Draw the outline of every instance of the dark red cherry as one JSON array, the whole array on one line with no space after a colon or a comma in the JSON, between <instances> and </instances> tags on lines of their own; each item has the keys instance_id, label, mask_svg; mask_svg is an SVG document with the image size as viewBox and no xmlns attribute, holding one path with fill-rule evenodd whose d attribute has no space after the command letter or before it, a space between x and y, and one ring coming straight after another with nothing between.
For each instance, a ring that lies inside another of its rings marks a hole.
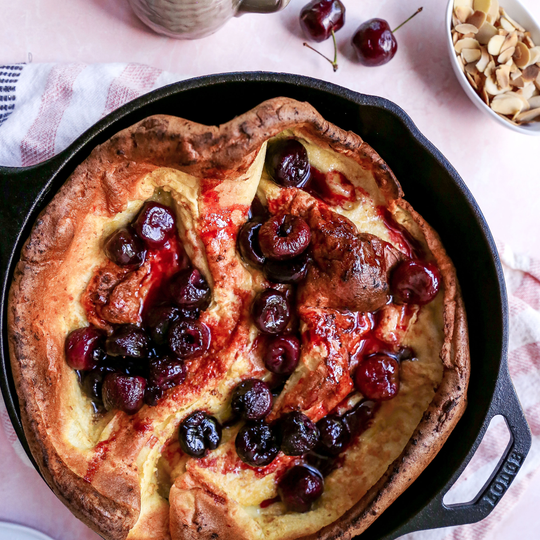
<instances>
[{"instance_id":1,"label":"dark red cherry","mask_svg":"<svg viewBox=\"0 0 540 540\"><path fill-rule=\"evenodd\" d=\"M107 373L105 373L101 370L97 369L93 369L93 370L82 373L82 378L81 382L84 393L100 406L102 403L102 389L103 381Z\"/></svg>"},{"instance_id":2,"label":"dark red cherry","mask_svg":"<svg viewBox=\"0 0 540 540\"><path fill-rule=\"evenodd\" d=\"M150 383L164 390L171 388L180 384L186 379L186 368L183 362L173 357L166 356L154 360L150 363L149 378Z\"/></svg>"},{"instance_id":3,"label":"dark red cherry","mask_svg":"<svg viewBox=\"0 0 540 540\"><path fill-rule=\"evenodd\" d=\"M397 51L398 46L394 34L397 30L416 15L422 11L420 7L413 15L392 31L387 21L379 18L370 19L362 24L353 35L352 44L357 54L358 59L363 65L372 67L385 64L391 60Z\"/></svg>"},{"instance_id":4,"label":"dark red cherry","mask_svg":"<svg viewBox=\"0 0 540 540\"><path fill-rule=\"evenodd\" d=\"M296 456L302 455L315 448L319 438L319 431L316 425L305 415L297 411L293 411L284 415L280 418L278 428L281 434L281 449L285 455Z\"/></svg>"},{"instance_id":5,"label":"dark red cherry","mask_svg":"<svg viewBox=\"0 0 540 540\"><path fill-rule=\"evenodd\" d=\"M303 7L300 13L300 24L306 35L315 41L320 42L324 41L330 37L332 30L335 32L342 28L345 22L345 7L340 0L314 0Z\"/></svg>"},{"instance_id":6,"label":"dark red cherry","mask_svg":"<svg viewBox=\"0 0 540 540\"><path fill-rule=\"evenodd\" d=\"M109 411L114 409L118 409L129 414L134 414L141 408L144 402L144 396L146 384L146 380L142 377L136 376L133 377L118 373L113 373L107 375L103 383L102 392L102 398L105 408Z\"/></svg>"},{"instance_id":7,"label":"dark red cherry","mask_svg":"<svg viewBox=\"0 0 540 540\"><path fill-rule=\"evenodd\" d=\"M268 209L265 207L257 195L256 195L252 201L248 215L248 221L263 222L268 219L269 215Z\"/></svg>"},{"instance_id":8,"label":"dark red cherry","mask_svg":"<svg viewBox=\"0 0 540 540\"><path fill-rule=\"evenodd\" d=\"M265 258L260 248L258 236L262 223L257 221L249 221L243 225L238 234L237 241L239 251L245 262L256 268L262 266L265 261Z\"/></svg>"},{"instance_id":9,"label":"dark red cherry","mask_svg":"<svg viewBox=\"0 0 540 540\"><path fill-rule=\"evenodd\" d=\"M169 290L172 298L177 305L184 308L198 308L202 310L206 309L210 303L211 295L211 290L206 280L199 270L195 268L187 268L174 275L171 279L169 286Z\"/></svg>"},{"instance_id":10,"label":"dark red cherry","mask_svg":"<svg viewBox=\"0 0 540 540\"><path fill-rule=\"evenodd\" d=\"M115 328L113 332L106 340L105 345L105 349L108 355L113 356L125 356L135 358L142 358L148 356L149 346L149 340L148 336L144 330L132 324L125 324Z\"/></svg>"},{"instance_id":11,"label":"dark red cherry","mask_svg":"<svg viewBox=\"0 0 540 540\"><path fill-rule=\"evenodd\" d=\"M105 336L103 332L92 326L80 328L71 332L66 339L65 344L66 363L73 369L87 371L95 368L101 356L104 339Z\"/></svg>"},{"instance_id":12,"label":"dark red cherry","mask_svg":"<svg viewBox=\"0 0 540 540\"><path fill-rule=\"evenodd\" d=\"M236 451L241 460L252 467L262 467L270 464L276 457L279 451L278 443L272 428L267 424L263 422L248 422L239 431L235 440Z\"/></svg>"},{"instance_id":13,"label":"dark red cherry","mask_svg":"<svg viewBox=\"0 0 540 540\"><path fill-rule=\"evenodd\" d=\"M234 390L232 396L231 406L234 414L240 416L246 420L261 420L269 414L272 408L273 400L272 392L269 387L264 381L256 379L247 379L238 384Z\"/></svg>"},{"instance_id":14,"label":"dark red cherry","mask_svg":"<svg viewBox=\"0 0 540 540\"><path fill-rule=\"evenodd\" d=\"M342 419L347 426L352 436L357 436L366 430L370 425L371 421L379 407L379 403L369 400L363 400L358 403L350 410L345 413L342 417Z\"/></svg>"},{"instance_id":15,"label":"dark red cherry","mask_svg":"<svg viewBox=\"0 0 540 540\"><path fill-rule=\"evenodd\" d=\"M384 354L379 353L364 359L359 364L355 373L355 387L368 399L376 401L384 401L392 399L398 393L400 384L399 373L399 363L393 358Z\"/></svg>"},{"instance_id":16,"label":"dark red cherry","mask_svg":"<svg viewBox=\"0 0 540 540\"><path fill-rule=\"evenodd\" d=\"M275 283L292 284L298 284L306 278L312 260L307 251L306 251L299 256L289 260L283 261L278 261L267 259L263 266L263 273L268 280Z\"/></svg>"},{"instance_id":17,"label":"dark red cherry","mask_svg":"<svg viewBox=\"0 0 540 540\"><path fill-rule=\"evenodd\" d=\"M105 254L111 261L120 266L131 266L138 267L145 261L146 255L146 249L142 241L130 227L123 227L112 234L105 243L104 248Z\"/></svg>"},{"instance_id":18,"label":"dark red cherry","mask_svg":"<svg viewBox=\"0 0 540 540\"><path fill-rule=\"evenodd\" d=\"M300 343L299 338L292 336L278 336L271 339L267 344L264 359L265 367L270 371L279 375L289 375L293 373L298 364L300 356Z\"/></svg>"},{"instance_id":19,"label":"dark red cherry","mask_svg":"<svg viewBox=\"0 0 540 540\"><path fill-rule=\"evenodd\" d=\"M285 187L302 187L307 183L310 173L310 166L306 149L300 142L295 139L277 139L269 143L266 158L266 164L267 170L272 179L278 184Z\"/></svg>"},{"instance_id":20,"label":"dark red cherry","mask_svg":"<svg viewBox=\"0 0 540 540\"><path fill-rule=\"evenodd\" d=\"M180 308L169 305L158 305L149 309L145 317L145 324L150 335L156 344L163 345L167 340L167 336L171 323L179 319L180 317Z\"/></svg>"},{"instance_id":21,"label":"dark red cherry","mask_svg":"<svg viewBox=\"0 0 540 540\"><path fill-rule=\"evenodd\" d=\"M399 264L392 273L390 281L391 292L395 302L399 303L424 305L432 301L439 291L441 279L440 273L436 265L430 262L426 263L416 260L408 260Z\"/></svg>"},{"instance_id":22,"label":"dark red cherry","mask_svg":"<svg viewBox=\"0 0 540 540\"><path fill-rule=\"evenodd\" d=\"M208 451L216 449L220 445L222 434L222 428L217 419L203 411L196 411L183 420L179 427L179 442L183 451L190 456L198 458L204 457Z\"/></svg>"},{"instance_id":23,"label":"dark red cherry","mask_svg":"<svg viewBox=\"0 0 540 540\"><path fill-rule=\"evenodd\" d=\"M176 231L176 220L172 209L162 204L155 202L146 202L143 206L134 223L133 226L139 237L151 248L161 247Z\"/></svg>"},{"instance_id":24,"label":"dark red cherry","mask_svg":"<svg viewBox=\"0 0 540 540\"><path fill-rule=\"evenodd\" d=\"M288 511L303 513L308 512L311 508L313 503L322 495L324 488L324 481L320 472L312 466L306 465L295 465L285 473L278 483L278 492Z\"/></svg>"},{"instance_id":25,"label":"dark red cherry","mask_svg":"<svg viewBox=\"0 0 540 540\"><path fill-rule=\"evenodd\" d=\"M300 217L289 214L281 214L271 218L263 224L259 232L259 245L264 256L272 260L282 261L294 258L303 253L309 245L311 240L311 231L307 223Z\"/></svg>"},{"instance_id":26,"label":"dark red cherry","mask_svg":"<svg viewBox=\"0 0 540 540\"><path fill-rule=\"evenodd\" d=\"M282 332L287 326L290 320L291 312L289 301L284 293L271 289L267 289L257 295L254 300L252 307L252 313L255 324L260 331L267 334L277 334Z\"/></svg>"},{"instance_id":27,"label":"dark red cherry","mask_svg":"<svg viewBox=\"0 0 540 540\"><path fill-rule=\"evenodd\" d=\"M342 418L336 415L328 415L317 422L317 427L320 433L319 442L315 450L325 455L336 456L342 452L350 442L351 436L348 425Z\"/></svg>"},{"instance_id":28,"label":"dark red cherry","mask_svg":"<svg viewBox=\"0 0 540 540\"><path fill-rule=\"evenodd\" d=\"M183 320L179 320L171 324L168 336L169 347L176 356L181 359L187 359L203 355L209 349L211 338L210 329L204 324L198 321Z\"/></svg>"}]
</instances>

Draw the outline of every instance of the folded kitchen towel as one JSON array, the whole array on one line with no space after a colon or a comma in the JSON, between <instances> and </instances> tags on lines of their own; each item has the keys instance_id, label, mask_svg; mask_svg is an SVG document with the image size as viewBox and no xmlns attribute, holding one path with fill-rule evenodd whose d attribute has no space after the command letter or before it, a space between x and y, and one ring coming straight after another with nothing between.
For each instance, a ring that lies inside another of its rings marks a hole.
<instances>
[{"instance_id":1,"label":"folded kitchen towel","mask_svg":"<svg viewBox=\"0 0 540 540\"><path fill-rule=\"evenodd\" d=\"M53 156L64 149L81 134L104 116L125 103L158 87L186 78L146 66L134 64L109 64L95 65L73 64L29 65L0 66L0 165L17 167L34 165ZM414 533L405 536L409 540L489 540L496 526L500 526L525 489L540 464L540 424L537 413L540 407L540 396L537 390L540 386L540 261L514 254L509 247L500 245L499 250L503 262L509 297L510 327L509 363L511 374L533 433L533 447L516 480L490 517L479 523L467 526ZM448 497L446 502L464 502L472 499L495 468L509 438L504 421L496 418L477 453ZM0 419L8 441L26 463L30 465L11 425L4 404L0 399ZM0 455L2 455L2 438L0 438Z\"/></svg>"}]
</instances>

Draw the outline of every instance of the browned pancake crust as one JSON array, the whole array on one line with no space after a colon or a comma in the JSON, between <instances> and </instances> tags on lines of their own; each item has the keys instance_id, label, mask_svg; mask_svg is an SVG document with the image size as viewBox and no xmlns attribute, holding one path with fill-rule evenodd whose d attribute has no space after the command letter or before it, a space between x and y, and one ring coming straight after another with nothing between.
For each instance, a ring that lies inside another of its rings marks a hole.
<instances>
[{"instance_id":1,"label":"browned pancake crust","mask_svg":"<svg viewBox=\"0 0 540 540\"><path fill-rule=\"evenodd\" d=\"M202 125L178 118L161 115L150 117L119 133L95 150L77 169L38 218L30 237L24 245L10 292L8 315L9 339L13 373L20 400L22 421L30 448L46 480L60 499L81 519L105 538L124 539L138 519L141 504L137 469L123 466L123 458L136 455L148 439L148 432L137 430L126 420L119 437L110 443L95 476L88 477L88 463L83 456L69 450L61 438L68 398L63 394L64 383L72 372L63 359L64 336L52 336L47 327L67 292L59 290L53 299L42 294L69 255L73 241L80 235L84 215L97 211L112 218L125 209L132 196L137 180L158 167L166 166L200 177L231 179L248 169L263 142L288 128L305 133L315 143L351 158L372 172L389 206L398 203L408 210L420 226L441 270L445 288L445 346L441 354L445 369L444 378L433 401L400 459L360 502L339 520L312 537L321 538L351 537L365 529L420 473L436 454L464 410L469 367L465 314L452 265L435 233L401 198L401 189L393 174L377 153L358 136L340 129L323 119L310 105L285 98L275 98L219 127ZM189 509L183 501L177 511L191 514L192 523L210 523L208 538L243 538L227 500L220 506L212 495L201 491ZM178 531L180 522L172 511L171 530L174 538L205 538L204 529ZM173 489L170 502L177 506ZM119 459L106 459L107 454Z\"/></svg>"}]
</instances>

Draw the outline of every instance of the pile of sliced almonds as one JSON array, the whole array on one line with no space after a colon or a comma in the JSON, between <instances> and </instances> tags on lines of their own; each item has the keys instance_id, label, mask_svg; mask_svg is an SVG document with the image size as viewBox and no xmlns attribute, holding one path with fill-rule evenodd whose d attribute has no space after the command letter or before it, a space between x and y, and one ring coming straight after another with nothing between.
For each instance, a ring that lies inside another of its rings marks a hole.
<instances>
[{"instance_id":1,"label":"pile of sliced almonds","mask_svg":"<svg viewBox=\"0 0 540 540\"><path fill-rule=\"evenodd\" d=\"M527 30L511 18L503 8L499 6L498 0L454 0L452 36L458 62L470 83L480 96L491 109L507 120L516 124L521 124L533 121L540 121L540 46L536 46Z\"/></svg>"}]
</instances>

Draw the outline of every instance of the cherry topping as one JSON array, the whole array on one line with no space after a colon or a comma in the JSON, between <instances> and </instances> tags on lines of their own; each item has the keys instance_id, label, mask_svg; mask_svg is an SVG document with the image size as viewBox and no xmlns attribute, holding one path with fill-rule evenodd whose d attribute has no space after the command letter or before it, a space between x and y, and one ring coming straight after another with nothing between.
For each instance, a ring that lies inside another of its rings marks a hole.
<instances>
[{"instance_id":1,"label":"cherry topping","mask_svg":"<svg viewBox=\"0 0 540 540\"><path fill-rule=\"evenodd\" d=\"M332 31L335 32L342 28L345 22L345 7L340 0L314 0L303 7L300 13L300 23L302 28L306 34L315 41L320 42L324 41L331 36Z\"/></svg>"},{"instance_id":2,"label":"cherry topping","mask_svg":"<svg viewBox=\"0 0 540 540\"><path fill-rule=\"evenodd\" d=\"M263 224L259 232L259 243L261 250L265 257L275 260L282 261L291 259L303 253L307 248L311 240L311 231L307 223L300 217L294 216L290 214L282 214L271 218Z\"/></svg>"},{"instance_id":3,"label":"cherry topping","mask_svg":"<svg viewBox=\"0 0 540 540\"><path fill-rule=\"evenodd\" d=\"M232 410L235 415L239 415L246 420L261 420L269 414L271 410L273 402L273 397L269 387L264 381L256 379L247 379L238 384L234 390L232 396Z\"/></svg>"},{"instance_id":4,"label":"cherry topping","mask_svg":"<svg viewBox=\"0 0 540 540\"><path fill-rule=\"evenodd\" d=\"M379 407L379 403L369 400L363 400L358 403L350 410L345 413L342 417L343 420L348 427L352 437L353 436L359 435L369 427L370 423Z\"/></svg>"},{"instance_id":5,"label":"cherry topping","mask_svg":"<svg viewBox=\"0 0 540 540\"><path fill-rule=\"evenodd\" d=\"M371 400L380 401L390 400L398 394L400 384L399 375L399 363L393 358L387 355L379 353L362 360L358 366L355 373L355 384L357 389L367 398Z\"/></svg>"},{"instance_id":6,"label":"cherry topping","mask_svg":"<svg viewBox=\"0 0 540 540\"><path fill-rule=\"evenodd\" d=\"M130 227L123 227L114 232L107 240L104 247L105 254L111 261L120 266L133 266L138 267L145 261L146 255L146 250L142 241Z\"/></svg>"},{"instance_id":7,"label":"cherry topping","mask_svg":"<svg viewBox=\"0 0 540 540\"><path fill-rule=\"evenodd\" d=\"M288 511L304 513L310 510L314 502L322 495L324 488L324 481L320 472L312 466L306 465L296 465L287 471L280 480L278 484L278 492Z\"/></svg>"},{"instance_id":8,"label":"cherry topping","mask_svg":"<svg viewBox=\"0 0 540 540\"><path fill-rule=\"evenodd\" d=\"M262 222L250 221L243 225L238 234L237 241L240 253L245 262L255 267L261 267L265 261L265 258L260 248L258 237Z\"/></svg>"},{"instance_id":9,"label":"cherry topping","mask_svg":"<svg viewBox=\"0 0 540 540\"><path fill-rule=\"evenodd\" d=\"M307 151L303 145L295 139L279 139L270 142L268 146L266 161L266 166L269 174L276 183L285 187L296 187L300 188L306 184L309 178L310 168Z\"/></svg>"},{"instance_id":10,"label":"cherry topping","mask_svg":"<svg viewBox=\"0 0 540 540\"><path fill-rule=\"evenodd\" d=\"M254 323L261 332L268 334L277 334L282 332L287 326L290 320L291 313L290 304L284 293L272 289L268 289L258 294L254 300L252 307L252 314L254 318Z\"/></svg>"},{"instance_id":11,"label":"cherry topping","mask_svg":"<svg viewBox=\"0 0 540 540\"><path fill-rule=\"evenodd\" d=\"M186 368L183 362L175 358L166 356L153 360L150 365L149 376L151 384L162 390L165 390L181 384L186 378Z\"/></svg>"},{"instance_id":12,"label":"cherry topping","mask_svg":"<svg viewBox=\"0 0 540 540\"><path fill-rule=\"evenodd\" d=\"M82 388L86 395L99 405L102 405L102 389L103 381L107 373L99 369L93 369L93 370L84 372L82 375L82 381L81 379Z\"/></svg>"},{"instance_id":13,"label":"cherry topping","mask_svg":"<svg viewBox=\"0 0 540 540\"><path fill-rule=\"evenodd\" d=\"M252 202L248 215L248 219L251 221L262 222L267 220L269 216L268 210L263 204L256 194Z\"/></svg>"},{"instance_id":14,"label":"cherry topping","mask_svg":"<svg viewBox=\"0 0 540 540\"><path fill-rule=\"evenodd\" d=\"M394 299L397 303L414 304L422 305L431 302L435 297L439 291L441 279L440 273L436 265L430 262L426 263L418 260L407 260L398 265L391 274L390 286Z\"/></svg>"},{"instance_id":15,"label":"cherry topping","mask_svg":"<svg viewBox=\"0 0 540 540\"><path fill-rule=\"evenodd\" d=\"M251 466L256 467L260 467L268 465L275 459L279 451L278 443L271 427L267 424L263 422L251 422L245 424L239 431L235 440L236 451L241 460Z\"/></svg>"},{"instance_id":16,"label":"cherry topping","mask_svg":"<svg viewBox=\"0 0 540 540\"><path fill-rule=\"evenodd\" d=\"M155 202L146 202L137 217L133 225L134 229L142 240L151 248L160 247L173 235L176 230L176 222L174 213L170 208L162 204Z\"/></svg>"},{"instance_id":17,"label":"cherry topping","mask_svg":"<svg viewBox=\"0 0 540 540\"><path fill-rule=\"evenodd\" d=\"M288 375L292 374L298 365L300 354L300 342L298 338L294 336L277 336L268 342L264 357L265 367L270 371L279 375Z\"/></svg>"},{"instance_id":18,"label":"cherry topping","mask_svg":"<svg viewBox=\"0 0 540 540\"><path fill-rule=\"evenodd\" d=\"M153 339L156 344L163 345L167 340L167 334L171 323L179 319L180 317L180 310L178 307L167 305L159 305L151 307L145 317L145 323L151 338Z\"/></svg>"},{"instance_id":19,"label":"cherry topping","mask_svg":"<svg viewBox=\"0 0 540 540\"><path fill-rule=\"evenodd\" d=\"M142 406L144 402L144 396L146 384L146 380L142 377L136 376L132 377L119 373L112 373L107 375L103 383L102 392L102 397L105 408L109 411L114 409L118 409L130 414L136 413Z\"/></svg>"},{"instance_id":20,"label":"cherry topping","mask_svg":"<svg viewBox=\"0 0 540 540\"><path fill-rule=\"evenodd\" d=\"M311 450L316 446L319 436L319 431L316 425L305 415L297 411L293 411L284 415L279 422L279 427L281 434L281 449L286 455L293 456L298 456L306 453Z\"/></svg>"},{"instance_id":21,"label":"cherry topping","mask_svg":"<svg viewBox=\"0 0 540 540\"><path fill-rule=\"evenodd\" d=\"M210 302L211 296L210 288L204 277L198 269L194 268L186 268L173 276L169 285L169 289L171 296L177 305L181 307L190 308L198 307L203 310L207 308Z\"/></svg>"},{"instance_id":22,"label":"cherry topping","mask_svg":"<svg viewBox=\"0 0 540 540\"><path fill-rule=\"evenodd\" d=\"M140 328L132 324L127 324L116 327L112 334L108 337L105 343L105 348L108 355L115 356L125 356L135 358L142 358L147 356L149 349L149 339L146 333Z\"/></svg>"},{"instance_id":23,"label":"cherry topping","mask_svg":"<svg viewBox=\"0 0 540 540\"><path fill-rule=\"evenodd\" d=\"M198 458L204 457L209 450L213 450L217 448L221 442L222 428L216 418L202 411L196 411L183 420L179 427L179 442L183 451L190 456Z\"/></svg>"},{"instance_id":24,"label":"cherry topping","mask_svg":"<svg viewBox=\"0 0 540 540\"><path fill-rule=\"evenodd\" d=\"M285 261L277 261L268 259L263 266L263 271L266 278L270 281L275 283L292 284L296 284L302 281L306 278L311 262L311 258L308 254L308 252L305 252L298 257Z\"/></svg>"},{"instance_id":25,"label":"cherry topping","mask_svg":"<svg viewBox=\"0 0 540 540\"><path fill-rule=\"evenodd\" d=\"M320 438L316 451L326 455L335 456L342 452L346 447L350 441L351 435L349 428L345 421L337 415L328 415L317 422L317 427L320 433Z\"/></svg>"},{"instance_id":26,"label":"cherry topping","mask_svg":"<svg viewBox=\"0 0 540 540\"><path fill-rule=\"evenodd\" d=\"M80 328L71 332L66 339L65 346L65 351L67 364L73 369L86 371L95 368L102 354L102 346L104 339L104 333L96 328L89 326L88 327Z\"/></svg>"},{"instance_id":27,"label":"cherry topping","mask_svg":"<svg viewBox=\"0 0 540 540\"><path fill-rule=\"evenodd\" d=\"M422 11L421 7L411 17L392 31L387 21L377 18L371 19L363 23L357 30L352 39L352 43L353 47L356 51L359 61L366 66L379 66L387 63L393 58L398 48L394 33L409 20Z\"/></svg>"},{"instance_id":28,"label":"cherry topping","mask_svg":"<svg viewBox=\"0 0 540 540\"><path fill-rule=\"evenodd\" d=\"M206 352L209 348L211 339L210 330L206 325L198 321L180 320L173 323L170 328L168 336L169 347L175 354L178 358L185 359L200 356Z\"/></svg>"}]
</instances>

